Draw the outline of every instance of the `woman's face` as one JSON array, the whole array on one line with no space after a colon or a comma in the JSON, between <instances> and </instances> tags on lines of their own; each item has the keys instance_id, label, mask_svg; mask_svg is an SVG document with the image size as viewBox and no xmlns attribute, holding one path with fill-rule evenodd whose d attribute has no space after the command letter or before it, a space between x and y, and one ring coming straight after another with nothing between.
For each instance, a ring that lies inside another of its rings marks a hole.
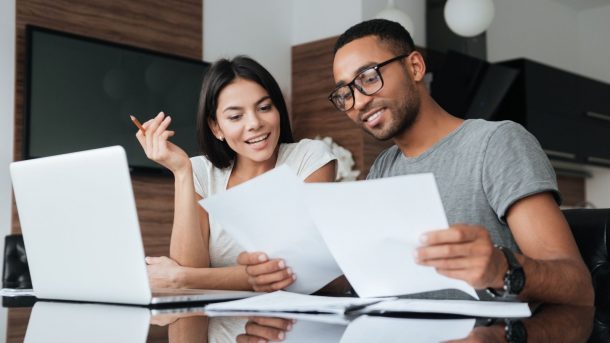
<instances>
[{"instance_id":1,"label":"woman's face","mask_svg":"<svg viewBox=\"0 0 610 343\"><path fill-rule=\"evenodd\" d=\"M257 83L246 79L238 78L223 88L219 95L216 115L217 121L211 123L212 131L217 138L223 138L237 154L237 159L244 158L256 162L265 162L272 158L278 144L280 132L280 116L267 91Z\"/></svg>"}]
</instances>

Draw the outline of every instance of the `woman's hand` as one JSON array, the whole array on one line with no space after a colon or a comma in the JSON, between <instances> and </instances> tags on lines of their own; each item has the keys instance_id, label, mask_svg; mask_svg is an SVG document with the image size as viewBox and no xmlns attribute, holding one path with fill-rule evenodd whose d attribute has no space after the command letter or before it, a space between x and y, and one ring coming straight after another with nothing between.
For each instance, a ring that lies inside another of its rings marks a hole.
<instances>
[{"instance_id":1,"label":"woman's hand","mask_svg":"<svg viewBox=\"0 0 610 343\"><path fill-rule=\"evenodd\" d=\"M170 258L165 256L159 257L146 257L147 269L150 284L151 288L182 288L182 267L176 262Z\"/></svg>"},{"instance_id":2,"label":"woman's hand","mask_svg":"<svg viewBox=\"0 0 610 343\"><path fill-rule=\"evenodd\" d=\"M283 341L286 336L286 332L291 330L294 323L294 320L280 318L266 317L250 317L245 327L245 334L237 335L236 342L240 343L253 342L257 343L275 341Z\"/></svg>"},{"instance_id":3,"label":"woman's hand","mask_svg":"<svg viewBox=\"0 0 610 343\"><path fill-rule=\"evenodd\" d=\"M190 164L189 156L180 148L167 140L171 137L174 136L175 132L167 129L171 122L171 117L166 115L161 111L156 117L148 121L142 125L146 132L138 130L136 137L143 148L147 157L151 160L160 164L168 169L175 174L181 171L186 171Z\"/></svg>"},{"instance_id":4,"label":"woman's hand","mask_svg":"<svg viewBox=\"0 0 610 343\"><path fill-rule=\"evenodd\" d=\"M248 276L248 281L254 291L270 292L283 289L289 286L297 279L291 268L286 266L284 261L280 259L275 259L269 260L266 254L258 252L248 253L250 252L241 252L237 259L238 264L246 267L245 269Z\"/></svg>"}]
</instances>

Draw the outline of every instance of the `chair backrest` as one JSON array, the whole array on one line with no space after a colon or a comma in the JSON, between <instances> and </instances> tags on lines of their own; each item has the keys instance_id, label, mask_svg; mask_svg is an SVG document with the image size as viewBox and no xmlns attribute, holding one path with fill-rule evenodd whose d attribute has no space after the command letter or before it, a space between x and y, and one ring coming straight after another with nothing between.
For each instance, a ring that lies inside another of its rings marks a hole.
<instances>
[{"instance_id":1,"label":"chair backrest","mask_svg":"<svg viewBox=\"0 0 610 343\"><path fill-rule=\"evenodd\" d=\"M4 260L2 284L2 288L11 288L28 289L32 287L27 259L22 235L18 234L14 234L5 236Z\"/></svg>"},{"instance_id":2,"label":"chair backrest","mask_svg":"<svg viewBox=\"0 0 610 343\"><path fill-rule=\"evenodd\" d=\"M576 241L583 259L591 273L596 296L595 297L595 306L606 311L610 311L610 265L608 252L610 247L610 243L608 239L610 227L610 209L572 209L563 211Z\"/></svg>"}]
</instances>

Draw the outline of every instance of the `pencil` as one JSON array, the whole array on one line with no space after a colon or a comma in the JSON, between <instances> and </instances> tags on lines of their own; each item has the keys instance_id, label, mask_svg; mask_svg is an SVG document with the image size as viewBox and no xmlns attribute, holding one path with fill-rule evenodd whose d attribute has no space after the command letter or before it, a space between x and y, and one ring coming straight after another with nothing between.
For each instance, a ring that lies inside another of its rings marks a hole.
<instances>
[{"instance_id":1,"label":"pencil","mask_svg":"<svg viewBox=\"0 0 610 343\"><path fill-rule=\"evenodd\" d=\"M138 129L142 131L143 135L145 135L146 130L145 130L140 122L139 122L137 118L132 115L130 115L130 117L132 121L138 128Z\"/></svg>"}]
</instances>

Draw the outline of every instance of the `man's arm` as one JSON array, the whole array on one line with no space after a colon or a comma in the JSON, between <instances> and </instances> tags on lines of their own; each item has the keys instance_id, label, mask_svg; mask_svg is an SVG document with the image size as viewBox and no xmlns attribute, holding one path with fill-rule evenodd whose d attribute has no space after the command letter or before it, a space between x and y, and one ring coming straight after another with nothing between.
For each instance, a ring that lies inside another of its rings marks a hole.
<instances>
[{"instance_id":1,"label":"man's arm","mask_svg":"<svg viewBox=\"0 0 610 343\"><path fill-rule=\"evenodd\" d=\"M522 199L513 204L507 213L507 222L522 253L515 255L524 269L526 280L525 286L518 298L525 301L587 305L593 305L594 295L590 275L582 259L569 227L561 212L550 193L540 193ZM451 277L464 280L477 289L492 288L501 289L503 285L503 277L509 267L501 251L494 248L487 230L483 227L470 225L455 225L447 229L428 233L422 238L423 246L419 248L416 258L420 264L435 267L439 273Z\"/></svg>"}]
</instances>

